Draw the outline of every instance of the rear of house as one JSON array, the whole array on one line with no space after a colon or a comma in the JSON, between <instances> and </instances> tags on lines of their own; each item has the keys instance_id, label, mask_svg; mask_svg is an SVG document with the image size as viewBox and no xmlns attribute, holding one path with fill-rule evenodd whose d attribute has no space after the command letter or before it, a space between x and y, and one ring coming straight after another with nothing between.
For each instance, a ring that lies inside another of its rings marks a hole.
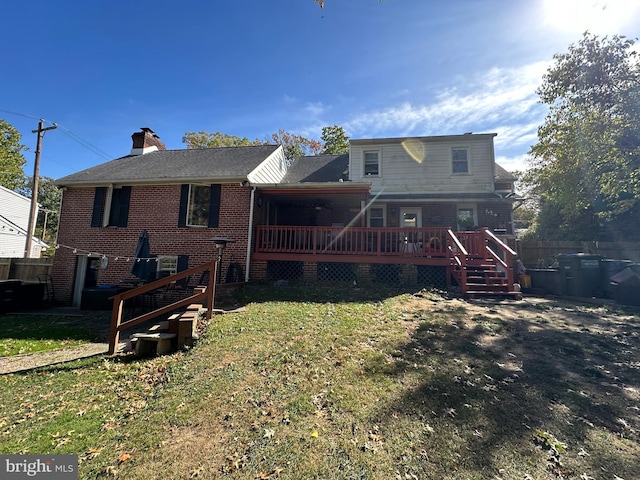
<instances>
[{"instance_id":1,"label":"rear of house","mask_svg":"<svg viewBox=\"0 0 640 480\"><path fill-rule=\"evenodd\" d=\"M352 140L349 154L297 158L288 163L281 146L270 145L192 150L167 150L154 132L146 128L134 134L131 154L60 179L55 183L64 189L57 250L53 270L57 299L80 306L83 290L101 285L117 285L131 275L131 264L140 231L147 230L151 246L150 260L157 274L168 274L210 261L216 255L212 237L227 237L234 241L226 249L219 274L222 281L276 280L351 281L378 281L449 284L454 270L452 252L462 252L476 241L471 231L479 227L507 242L512 231L513 178L494 163L493 134L472 134L406 139L374 139ZM454 231L463 231L467 234L452 238ZM478 245L488 243L485 233Z\"/></svg>"}]
</instances>

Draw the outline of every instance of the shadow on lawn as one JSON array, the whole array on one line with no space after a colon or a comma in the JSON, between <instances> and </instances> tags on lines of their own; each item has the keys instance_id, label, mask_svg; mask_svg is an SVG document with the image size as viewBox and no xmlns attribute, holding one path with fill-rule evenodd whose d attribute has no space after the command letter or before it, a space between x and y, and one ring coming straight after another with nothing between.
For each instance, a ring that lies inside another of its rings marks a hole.
<instances>
[{"instance_id":1,"label":"shadow on lawn","mask_svg":"<svg viewBox=\"0 0 640 480\"><path fill-rule=\"evenodd\" d=\"M6 314L0 315L0 339L27 340L52 340L56 341L69 340L85 340L89 342L103 342L108 340L110 319L102 315L93 314L81 315L55 315L39 312L25 314Z\"/></svg>"},{"instance_id":2,"label":"shadow on lawn","mask_svg":"<svg viewBox=\"0 0 640 480\"><path fill-rule=\"evenodd\" d=\"M536 429L549 432L560 441L571 446L560 462L546 466L561 478L575 467L622 477L640 471L639 443L640 419L638 415L640 395L640 317L636 316L633 322L600 321L597 316L580 314L569 319L569 324L555 326L542 319L501 319L500 314L472 316L463 311L451 311L435 315L420 323L411 340L394 354L394 369L384 373L392 376L418 375L419 386L409 391L382 415L390 426L398 416L409 416L422 422L430 422L437 426L424 445L425 451L449 445L461 456L447 466L441 459L431 465L423 458L413 466L427 475L450 475L452 469L498 473L497 458L504 464L505 451L525 458L534 452ZM630 441L630 451L611 453L605 439L601 449L578 457L578 451L594 448L594 434L599 431ZM499 306L501 310L517 307Z\"/></svg>"}]
</instances>

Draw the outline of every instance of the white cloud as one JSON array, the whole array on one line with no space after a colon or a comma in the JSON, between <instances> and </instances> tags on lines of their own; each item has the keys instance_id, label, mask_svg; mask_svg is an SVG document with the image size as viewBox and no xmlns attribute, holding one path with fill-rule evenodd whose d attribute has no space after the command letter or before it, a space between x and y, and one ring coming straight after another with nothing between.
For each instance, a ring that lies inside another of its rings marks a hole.
<instances>
[{"instance_id":1,"label":"white cloud","mask_svg":"<svg viewBox=\"0 0 640 480\"><path fill-rule=\"evenodd\" d=\"M513 132L524 129L527 133L532 130L531 125L542 120L545 108L539 104L535 91L541 82L542 76L548 65L545 61L517 68L494 68L474 78L454 79L454 85L438 94L433 100L420 103L416 100L408 101L383 109L362 113L349 119L345 124L345 128L359 136L377 136L384 132L402 136L459 133L466 131L495 131L500 125L509 125ZM527 137L521 141L528 141Z\"/></svg>"},{"instance_id":2,"label":"white cloud","mask_svg":"<svg viewBox=\"0 0 640 480\"><path fill-rule=\"evenodd\" d=\"M526 153L521 155L513 156L514 157L500 156L496 156L496 163L498 164L506 170L511 172L516 170L521 171L528 169L528 161L529 157Z\"/></svg>"}]
</instances>

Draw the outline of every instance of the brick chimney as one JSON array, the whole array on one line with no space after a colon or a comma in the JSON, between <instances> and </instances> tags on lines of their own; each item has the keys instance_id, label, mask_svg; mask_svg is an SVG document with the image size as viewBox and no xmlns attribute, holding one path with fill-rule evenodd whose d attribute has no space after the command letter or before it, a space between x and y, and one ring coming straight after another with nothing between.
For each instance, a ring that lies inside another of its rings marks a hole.
<instances>
[{"instance_id":1,"label":"brick chimney","mask_svg":"<svg viewBox=\"0 0 640 480\"><path fill-rule=\"evenodd\" d=\"M150 128L143 127L140 132L135 132L132 136L133 143L130 155L139 155L161 150L166 150L165 144L160 140L158 135L153 132Z\"/></svg>"}]
</instances>

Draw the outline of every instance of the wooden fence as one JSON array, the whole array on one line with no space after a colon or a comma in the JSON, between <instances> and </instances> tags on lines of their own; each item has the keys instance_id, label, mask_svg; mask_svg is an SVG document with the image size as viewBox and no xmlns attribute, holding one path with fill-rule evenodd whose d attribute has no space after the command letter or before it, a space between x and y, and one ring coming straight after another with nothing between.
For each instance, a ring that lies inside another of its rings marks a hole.
<instances>
[{"instance_id":1,"label":"wooden fence","mask_svg":"<svg viewBox=\"0 0 640 480\"><path fill-rule=\"evenodd\" d=\"M53 263L53 258L35 258L31 259L19 258L0 258L0 280L17 279L27 282L34 282L39 281L39 277L51 275Z\"/></svg>"},{"instance_id":2,"label":"wooden fence","mask_svg":"<svg viewBox=\"0 0 640 480\"><path fill-rule=\"evenodd\" d=\"M542 241L522 241L518 240L516 243L516 250L520 259L527 268L545 268L541 265L544 261L545 266L551 265L558 254L577 253L585 253L599 255L609 259L630 260L640 264L640 242L594 242Z\"/></svg>"}]
</instances>

